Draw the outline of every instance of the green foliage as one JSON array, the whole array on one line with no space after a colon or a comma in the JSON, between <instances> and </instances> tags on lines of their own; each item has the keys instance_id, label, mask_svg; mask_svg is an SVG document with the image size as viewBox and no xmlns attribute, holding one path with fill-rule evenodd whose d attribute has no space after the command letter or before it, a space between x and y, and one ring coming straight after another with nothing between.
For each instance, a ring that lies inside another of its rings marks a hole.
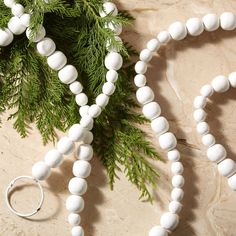
<instances>
[{"instance_id":1,"label":"green foliage","mask_svg":"<svg viewBox=\"0 0 236 236\"><path fill-rule=\"evenodd\" d=\"M120 71L115 94L111 97L110 102L100 117L96 119L94 127L94 145L96 154L100 157L107 171L111 188L113 187L118 172L123 171L131 182L137 186L141 193L141 198L151 199L151 195L148 189L149 184L155 186L158 174L149 162L148 158L159 160L158 154L146 139L146 134L139 129L136 125L147 121L133 110L138 106L132 97L134 92L131 81L134 74L132 64L130 65L129 56L134 55L134 51L127 44L123 45L115 40L113 33L109 30L104 28L105 24L111 21L115 24L129 24L132 18L125 13L120 13L116 18L110 15L104 18L99 17L98 11L102 8L102 0L76 0L72 1L50 0L50 3L46 3L42 0L22 0L21 2L33 15L30 25L33 37L42 23L46 29L47 35L56 42L57 48L65 53L69 63L75 66L79 73L79 81L83 84L85 92L89 96L90 105L94 102L96 96L101 92L102 86L105 81L106 70L104 64L104 58L106 54L106 44L107 40L114 46L118 47L124 58L125 64ZM15 37L14 42L6 48L0 48L0 112L10 109L15 110L8 119L14 119L14 126L23 138L27 135L31 123L35 122L43 138L43 142L54 141L56 136L55 129L65 131L73 124L80 121L78 109L73 94L69 91L68 86L61 84L56 73L47 66L46 60L37 53L35 45L23 35ZM11 15L10 10L5 7L2 0L0 6L0 27L5 27Z\"/></svg>"}]
</instances>

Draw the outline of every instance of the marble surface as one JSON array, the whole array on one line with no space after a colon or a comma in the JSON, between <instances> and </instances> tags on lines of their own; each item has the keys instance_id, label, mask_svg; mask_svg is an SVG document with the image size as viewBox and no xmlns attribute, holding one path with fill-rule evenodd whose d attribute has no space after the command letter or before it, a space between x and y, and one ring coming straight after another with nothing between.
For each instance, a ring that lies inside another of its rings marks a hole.
<instances>
[{"instance_id":1,"label":"marble surface","mask_svg":"<svg viewBox=\"0 0 236 236\"><path fill-rule=\"evenodd\" d=\"M220 177L214 165L206 159L205 150L195 131L195 126L192 116L192 103L194 96L198 95L200 87L204 84L211 81L213 77L222 74L226 75L236 69L236 32L224 32L220 30L213 33L206 33L196 38L189 37L183 41L170 44L160 50L160 54L155 57L150 64L148 72L149 83L155 91L156 99L160 104L164 114L170 122L172 131L176 134L186 170L184 174L186 179L184 203L180 225L173 235L178 236L235 236L236 212L236 193L229 189L225 178ZM6 120L6 116L3 116L3 125L0 131L0 141L1 145L0 158L0 236L33 236L52 235L63 236L68 235L69 225L65 222L67 215L64 205L67 195L67 184L71 176L71 169L74 157L70 156L58 171L57 169L44 185L46 189L46 200L43 208L38 215L29 220L19 218L13 215L8 211L4 202L4 191L11 178L18 175L29 174L33 163L41 159L48 148L43 146L38 132L32 127L29 138L21 139L12 126L12 122ZM157 189L153 190L155 200L153 205L138 200L138 191L121 175L115 186L115 190L111 192L108 187L105 172L96 157L92 162L93 171L89 180L89 191L85 196L86 210L82 215L87 236L144 236L152 226L158 223L161 213L167 210L171 189L169 168L170 163L154 163L161 174ZM136 19L134 27L125 29L122 36L139 50L145 47L146 41L163 29L167 28L169 24L176 20L184 21L188 18L194 16L202 17L206 13L213 12L220 13L227 10L236 12L236 1L232 0L133 0L118 0L119 9L128 10ZM236 148L235 144L236 136L236 113L236 91L232 89L223 96L218 95L213 97L211 102L207 107L211 129L217 140L226 146L229 157L235 160ZM38 191L31 185L28 189L19 187L12 199L19 209L30 210L38 199ZM150 134L150 138L162 155L166 157L159 147L148 125L143 127Z\"/></svg>"}]
</instances>

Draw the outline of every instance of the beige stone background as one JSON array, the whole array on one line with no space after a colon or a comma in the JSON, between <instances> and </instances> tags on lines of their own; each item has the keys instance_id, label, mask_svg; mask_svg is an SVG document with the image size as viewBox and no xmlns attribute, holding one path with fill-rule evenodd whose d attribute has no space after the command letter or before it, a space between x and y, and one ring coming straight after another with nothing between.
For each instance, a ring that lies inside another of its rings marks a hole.
<instances>
[{"instance_id":1,"label":"beige stone background","mask_svg":"<svg viewBox=\"0 0 236 236\"><path fill-rule=\"evenodd\" d=\"M210 82L214 76L221 74L228 74L236 69L236 32L224 32L219 30L213 33L205 33L196 38L190 37L183 41L171 44L160 50L160 54L152 60L148 73L149 83L156 93L156 99L161 105L164 114L171 123L171 128L179 140L179 147L182 153L184 165L186 169L184 175L186 179L184 205L179 226L173 235L178 236L236 236L236 193L230 190L225 179L219 176L215 167L205 158L205 151L195 131L195 125L192 118L192 100L199 92L200 87L204 84ZM23 174L30 174L32 164L42 158L48 148L43 146L38 132L33 128L28 139L21 139L12 126L12 122L6 120L6 116L3 116L3 125L0 131L0 142L1 146L0 161L0 236L62 236L69 235L69 226L66 222L67 214L64 205L67 194L67 184L71 176L71 169L74 157L68 157L60 169L56 170L44 186L46 187L46 200L42 211L30 220L22 219L15 216L8 211L4 202L4 191L11 178ZM167 210L171 189L169 167L169 163L155 163L161 174L157 189L153 190L155 200L153 205L138 200L139 192L122 175L113 192L108 188L105 171L96 158L92 161L93 171L89 180L89 191L85 196L86 208L82 215L85 229L87 236L141 236L148 235L148 229L158 223L161 213ZM206 13L212 12L221 13L227 10L236 12L236 0L130 0L117 0L119 9L128 10L136 19L134 27L124 30L123 37L139 50L145 47L146 41L163 29L167 28L169 24L176 20L184 21L188 18L194 16L202 17ZM207 106L212 133L216 135L217 141L224 144L227 149L229 157L235 160L236 148L236 124L235 120L236 96L235 90L231 89L227 94L214 96L211 103ZM30 209L38 198L38 191L31 185L29 188L20 188L12 198L19 209ZM154 144L159 148L148 125L144 128L149 132ZM165 154L160 151L162 155L166 158Z\"/></svg>"}]
</instances>

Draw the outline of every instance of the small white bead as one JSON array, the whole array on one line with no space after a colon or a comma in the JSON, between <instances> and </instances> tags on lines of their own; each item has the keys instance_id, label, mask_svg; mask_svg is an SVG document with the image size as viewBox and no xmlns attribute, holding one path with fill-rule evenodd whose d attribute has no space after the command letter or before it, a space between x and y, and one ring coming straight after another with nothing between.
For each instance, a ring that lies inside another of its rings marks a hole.
<instances>
[{"instance_id":1,"label":"small white bead","mask_svg":"<svg viewBox=\"0 0 236 236\"><path fill-rule=\"evenodd\" d=\"M171 193L171 199L174 201L178 201L179 202L183 199L184 195L184 191L180 188L174 188Z\"/></svg>"},{"instance_id":2,"label":"small white bead","mask_svg":"<svg viewBox=\"0 0 236 236\"><path fill-rule=\"evenodd\" d=\"M66 58L65 54L60 51L55 51L54 53L47 58L47 62L50 68L52 68L52 69L57 71L61 69L65 66L67 62L67 58Z\"/></svg>"},{"instance_id":3,"label":"small white bead","mask_svg":"<svg viewBox=\"0 0 236 236\"><path fill-rule=\"evenodd\" d=\"M23 25L18 17L15 16L11 18L8 23L8 27L11 32L16 35L19 35L23 33L26 29L27 28Z\"/></svg>"},{"instance_id":4,"label":"small white bead","mask_svg":"<svg viewBox=\"0 0 236 236\"><path fill-rule=\"evenodd\" d=\"M230 188L234 191L236 191L236 174L235 174L228 179L228 184Z\"/></svg>"},{"instance_id":5,"label":"small white bead","mask_svg":"<svg viewBox=\"0 0 236 236\"><path fill-rule=\"evenodd\" d=\"M12 8L13 5L16 4L15 0L4 0L4 4L9 8Z\"/></svg>"},{"instance_id":6,"label":"small white bead","mask_svg":"<svg viewBox=\"0 0 236 236\"><path fill-rule=\"evenodd\" d=\"M31 31L32 32L30 28L27 28L26 33L27 38L31 40L33 42L38 42L42 40L45 36L46 35L46 31L44 27L42 26L40 26L36 34L32 39L31 35Z\"/></svg>"},{"instance_id":7,"label":"small white bead","mask_svg":"<svg viewBox=\"0 0 236 236\"><path fill-rule=\"evenodd\" d=\"M147 64L143 61L138 61L135 65L135 72L138 74L145 74L147 70Z\"/></svg>"},{"instance_id":8,"label":"small white bead","mask_svg":"<svg viewBox=\"0 0 236 236\"><path fill-rule=\"evenodd\" d=\"M107 71L106 75L106 79L108 82L115 83L116 82L118 78L118 74L117 71L113 70L108 70L110 71Z\"/></svg>"},{"instance_id":9,"label":"small white bead","mask_svg":"<svg viewBox=\"0 0 236 236\"><path fill-rule=\"evenodd\" d=\"M165 44L169 42L171 38L171 37L168 31L161 31L157 36L158 39L160 43Z\"/></svg>"},{"instance_id":10,"label":"small white bead","mask_svg":"<svg viewBox=\"0 0 236 236\"><path fill-rule=\"evenodd\" d=\"M106 47L107 51L112 52L119 52L122 44L122 39L118 36L115 35L114 38L117 44L116 45L112 45L112 40L110 39L108 39L106 43Z\"/></svg>"},{"instance_id":11,"label":"small white bead","mask_svg":"<svg viewBox=\"0 0 236 236\"><path fill-rule=\"evenodd\" d=\"M212 161L212 162L216 162L217 163L221 161L226 158L227 154L225 148L220 144L216 144L207 149L207 155L208 159Z\"/></svg>"},{"instance_id":12,"label":"small white bead","mask_svg":"<svg viewBox=\"0 0 236 236\"><path fill-rule=\"evenodd\" d=\"M24 14L20 17L21 24L22 23L25 27L29 27L30 23L30 21L31 15L26 13Z\"/></svg>"},{"instance_id":13,"label":"small white bead","mask_svg":"<svg viewBox=\"0 0 236 236\"><path fill-rule=\"evenodd\" d=\"M58 73L58 76L61 82L65 84L70 84L76 80L78 76L78 73L76 68L72 65L67 65L61 69Z\"/></svg>"},{"instance_id":14,"label":"small white bead","mask_svg":"<svg viewBox=\"0 0 236 236\"><path fill-rule=\"evenodd\" d=\"M43 39L39 42L37 44L37 49L39 53L43 56L49 56L55 51L56 47L55 42L50 38L45 38Z\"/></svg>"},{"instance_id":15,"label":"small white bead","mask_svg":"<svg viewBox=\"0 0 236 236\"><path fill-rule=\"evenodd\" d=\"M228 177L232 175L236 172L236 163L231 159L228 158L224 160L218 164L218 170L221 175L225 177Z\"/></svg>"},{"instance_id":16,"label":"small white bead","mask_svg":"<svg viewBox=\"0 0 236 236\"><path fill-rule=\"evenodd\" d=\"M106 95L111 96L115 91L115 85L114 84L110 82L106 82L106 84L105 82L102 88L102 92Z\"/></svg>"},{"instance_id":17,"label":"small white bead","mask_svg":"<svg viewBox=\"0 0 236 236\"><path fill-rule=\"evenodd\" d=\"M90 161L93 157L93 149L91 145L87 144L82 144L78 147L77 154L77 158L81 160Z\"/></svg>"},{"instance_id":18,"label":"small white bead","mask_svg":"<svg viewBox=\"0 0 236 236\"><path fill-rule=\"evenodd\" d=\"M101 107L96 104L93 104L93 105L89 107L89 112L88 110L89 117L90 115L93 119L94 118L98 117L101 113L102 112Z\"/></svg>"},{"instance_id":19,"label":"small white bead","mask_svg":"<svg viewBox=\"0 0 236 236\"><path fill-rule=\"evenodd\" d=\"M78 213L82 211L84 208L84 201L82 197L74 195L70 195L67 199L66 202L66 209L70 212L74 213Z\"/></svg>"},{"instance_id":20,"label":"small white bead","mask_svg":"<svg viewBox=\"0 0 236 236\"><path fill-rule=\"evenodd\" d=\"M71 226L76 226L80 224L81 220L81 218L79 214L74 213L70 213L68 217L68 221Z\"/></svg>"},{"instance_id":21,"label":"small white bead","mask_svg":"<svg viewBox=\"0 0 236 236\"><path fill-rule=\"evenodd\" d=\"M12 6L11 11L13 15L20 17L24 14L24 8L21 4L17 3L13 5Z\"/></svg>"},{"instance_id":22,"label":"small white bead","mask_svg":"<svg viewBox=\"0 0 236 236\"><path fill-rule=\"evenodd\" d=\"M68 188L71 194L80 196L86 193L87 189L87 184L86 180L81 178L75 177L73 178L69 181Z\"/></svg>"},{"instance_id":23,"label":"small white bead","mask_svg":"<svg viewBox=\"0 0 236 236\"><path fill-rule=\"evenodd\" d=\"M222 75L218 75L220 76L215 77L212 82L212 86L215 91L219 93L222 93L227 91L228 89L229 91L230 85L228 78Z\"/></svg>"},{"instance_id":24,"label":"small white bead","mask_svg":"<svg viewBox=\"0 0 236 236\"><path fill-rule=\"evenodd\" d=\"M88 105L84 105L79 108L79 112L81 116L81 117L89 115L88 114L89 110L89 106Z\"/></svg>"},{"instance_id":25,"label":"small white bead","mask_svg":"<svg viewBox=\"0 0 236 236\"><path fill-rule=\"evenodd\" d=\"M206 31L214 31L218 29L220 25L219 17L215 14L208 14L204 16L202 20L203 20L203 23Z\"/></svg>"},{"instance_id":26,"label":"small white bead","mask_svg":"<svg viewBox=\"0 0 236 236\"><path fill-rule=\"evenodd\" d=\"M172 149L174 150L168 151L167 156L168 154L168 160L171 161L179 161L180 159L180 154L178 150L176 149Z\"/></svg>"},{"instance_id":27,"label":"small white bead","mask_svg":"<svg viewBox=\"0 0 236 236\"><path fill-rule=\"evenodd\" d=\"M154 99L154 94L153 90L149 87L148 86L144 86L144 87L139 88L136 93L136 97L139 103L142 104L146 104L153 101Z\"/></svg>"},{"instance_id":28,"label":"small white bead","mask_svg":"<svg viewBox=\"0 0 236 236\"><path fill-rule=\"evenodd\" d=\"M178 214L182 209L182 204L180 202L176 201L171 201L169 204L169 211L174 214Z\"/></svg>"},{"instance_id":29,"label":"small white bead","mask_svg":"<svg viewBox=\"0 0 236 236\"><path fill-rule=\"evenodd\" d=\"M216 141L214 136L211 134L205 134L204 136L203 134L202 141L203 145L207 146L205 147L210 147L214 145Z\"/></svg>"},{"instance_id":30,"label":"small white bead","mask_svg":"<svg viewBox=\"0 0 236 236\"><path fill-rule=\"evenodd\" d=\"M148 49L152 52L156 52L160 47L161 44L160 43L158 40L159 39L154 38L150 40L149 40L147 44L147 49Z\"/></svg>"},{"instance_id":31,"label":"small white bead","mask_svg":"<svg viewBox=\"0 0 236 236\"><path fill-rule=\"evenodd\" d=\"M142 74L139 74L135 76L134 81L135 85L138 87L142 87L146 85L146 76Z\"/></svg>"},{"instance_id":32,"label":"small white bead","mask_svg":"<svg viewBox=\"0 0 236 236\"><path fill-rule=\"evenodd\" d=\"M180 162L173 162L171 165L171 170L172 174L177 175L181 175L183 173L184 169L183 164Z\"/></svg>"},{"instance_id":33,"label":"small white bead","mask_svg":"<svg viewBox=\"0 0 236 236\"><path fill-rule=\"evenodd\" d=\"M75 161L73 167L73 174L77 177L83 178L87 178L90 175L91 171L91 166L89 162L82 160L77 160L79 161Z\"/></svg>"},{"instance_id":34,"label":"small white bead","mask_svg":"<svg viewBox=\"0 0 236 236\"><path fill-rule=\"evenodd\" d=\"M161 113L161 109L160 105L156 102L152 102L145 104L143 107L142 111L145 117L148 119L152 120L158 117Z\"/></svg>"},{"instance_id":35,"label":"small white bead","mask_svg":"<svg viewBox=\"0 0 236 236\"><path fill-rule=\"evenodd\" d=\"M103 108L107 106L105 105L107 105L109 101L109 97L108 96L104 94L101 94L97 96L96 99L96 104L101 107Z\"/></svg>"},{"instance_id":36,"label":"small white bead","mask_svg":"<svg viewBox=\"0 0 236 236\"><path fill-rule=\"evenodd\" d=\"M196 109L203 108L206 106L206 98L202 96L197 96L196 98L195 96L194 102L194 106Z\"/></svg>"},{"instance_id":37,"label":"small white bead","mask_svg":"<svg viewBox=\"0 0 236 236\"><path fill-rule=\"evenodd\" d=\"M159 117L158 117L152 120L151 125L152 130L158 135L160 135L167 132L169 129L169 124L165 117L161 116Z\"/></svg>"},{"instance_id":38,"label":"small white bead","mask_svg":"<svg viewBox=\"0 0 236 236\"><path fill-rule=\"evenodd\" d=\"M231 12L225 12L221 14L220 19L220 24L222 29L227 30L234 30L236 27L236 16Z\"/></svg>"},{"instance_id":39,"label":"small white bead","mask_svg":"<svg viewBox=\"0 0 236 236\"><path fill-rule=\"evenodd\" d=\"M180 40L184 39L187 35L187 29L185 25L181 22L176 22L170 25L168 30L171 36L174 40Z\"/></svg>"},{"instance_id":40,"label":"small white bead","mask_svg":"<svg viewBox=\"0 0 236 236\"><path fill-rule=\"evenodd\" d=\"M105 58L105 67L109 70L119 70L122 66L123 62L123 58L122 57L119 53L115 52L111 52L107 54Z\"/></svg>"},{"instance_id":41,"label":"small white bead","mask_svg":"<svg viewBox=\"0 0 236 236\"><path fill-rule=\"evenodd\" d=\"M84 236L84 231L82 227L80 226L74 226L71 231L71 235L74 236Z\"/></svg>"},{"instance_id":42,"label":"small white bead","mask_svg":"<svg viewBox=\"0 0 236 236\"><path fill-rule=\"evenodd\" d=\"M11 31L7 29L0 29L0 46L7 46L11 44L13 40L14 37Z\"/></svg>"},{"instance_id":43,"label":"small white bead","mask_svg":"<svg viewBox=\"0 0 236 236\"><path fill-rule=\"evenodd\" d=\"M201 122L197 124L197 131L200 135L204 135L208 133L209 131L209 125L205 122Z\"/></svg>"},{"instance_id":44,"label":"small white bead","mask_svg":"<svg viewBox=\"0 0 236 236\"><path fill-rule=\"evenodd\" d=\"M53 150L49 150L46 154L44 158L44 160L47 166L52 167L50 168L54 168L57 167L61 165L63 161L63 155L56 149L51 149Z\"/></svg>"},{"instance_id":45,"label":"small white bead","mask_svg":"<svg viewBox=\"0 0 236 236\"><path fill-rule=\"evenodd\" d=\"M86 94L84 93L79 93L81 94L77 94L75 99L77 104L80 106L83 106L87 104L88 102L88 98Z\"/></svg>"},{"instance_id":46,"label":"small white bead","mask_svg":"<svg viewBox=\"0 0 236 236\"><path fill-rule=\"evenodd\" d=\"M116 35L120 35L122 32L122 24L118 23L115 24L114 22L108 22L110 23L106 23L104 26L104 27L109 29Z\"/></svg>"},{"instance_id":47,"label":"small white bead","mask_svg":"<svg viewBox=\"0 0 236 236\"><path fill-rule=\"evenodd\" d=\"M86 115L82 117L80 121L81 126L88 129L89 130L93 129L92 128L94 123L93 118L92 118L88 115Z\"/></svg>"},{"instance_id":48,"label":"small white bead","mask_svg":"<svg viewBox=\"0 0 236 236\"><path fill-rule=\"evenodd\" d=\"M165 150L170 150L175 148L177 144L177 142L176 138L173 133L169 132L165 133L161 135L160 134L159 141L160 147Z\"/></svg>"},{"instance_id":49,"label":"small white bead","mask_svg":"<svg viewBox=\"0 0 236 236\"><path fill-rule=\"evenodd\" d=\"M74 148L74 144L72 140L71 140L67 137L62 137L57 143L57 148L59 152L65 155L66 155L70 154L73 150Z\"/></svg>"},{"instance_id":50,"label":"small white bead","mask_svg":"<svg viewBox=\"0 0 236 236\"><path fill-rule=\"evenodd\" d=\"M204 30L204 28L202 20L198 18L191 18L187 20L186 25L187 29L189 34L193 36L197 36L201 34Z\"/></svg>"},{"instance_id":51,"label":"small white bead","mask_svg":"<svg viewBox=\"0 0 236 236\"><path fill-rule=\"evenodd\" d=\"M101 17L105 17L110 14L113 16L116 16L118 14L118 10L115 4L111 2L105 2L103 5L103 10L99 12L99 13Z\"/></svg>"},{"instance_id":52,"label":"small white bead","mask_svg":"<svg viewBox=\"0 0 236 236\"><path fill-rule=\"evenodd\" d=\"M193 116L195 121L197 122L201 122L205 120L207 115L205 111L202 109L197 109L196 111L195 109Z\"/></svg>"},{"instance_id":53,"label":"small white bead","mask_svg":"<svg viewBox=\"0 0 236 236\"><path fill-rule=\"evenodd\" d=\"M78 81L75 81L69 85L70 91L74 94L76 95L82 92L83 88L82 84Z\"/></svg>"},{"instance_id":54,"label":"small white bead","mask_svg":"<svg viewBox=\"0 0 236 236\"><path fill-rule=\"evenodd\" d=\"M83 127L79 124L75 124L73 125L72 125L68 132L68 135L69 139L73 141L73 142L77 142L83 139L83 138L85 131Z\"/></svg>"},{"instance_id":55,"label":"small white bead","mask_svg":"<svg viewBox=\"0 0 236 236\"><path fill-rule=\"evenodd\" d=\"M93 133L89 131L86 131L84 136L83 141L85 144L91 144L93 140Z\"/></svg>"},{"instance_id":56,"label":"small white bead","mask_svg":"<svg viewBox=\"0 0 236 236\"><path fill-rule=\"evenodd\" d=\"M209 84L207 84L203 86L200 90L201 95L204 97L208 97L212 96L214 92L213 87Z\"/></svg>"},{"instance_id":57,"label":"small white bead","mask_svg":"<svg viewBox=\"0 0 236 236\"><path fill-rule=\"evenodd\" d=\"M164 228L170 231L173 231L177 226L179 222L179 218L177 214L172 214L174 213L166 212L168 213L164 213L161 217L160 221L160 225Z\"/></svg>"},{"instance_id":58,"label":"small white bead","mask_svg":"<svg viewBox=\"0 0 236 236\"><path fill-rule=\"evenodd\" d=\"M163 227L159 226L154 226L149 232L149 236L168 236L168 233Z\"/></svg>"},{"instance_id":59,"label":"small white bead","mask_svg":"<svg viewBox=\"0 0 236 236\"><path fill-rule=\"evenodd\" d=\"M184 177L181 175L174 175L172 178L172 183L173 187L178 188L180 188L184 186L185 180L184 182Z\"/></svg>"},{"instance_id":60,"label":"small white bead","mask_svg":"<svg viewBox=\"0 0 236 236\"><path fill-rule=\"evenodd\" d=\"M140 53L140 57L139 57L141 61L148 62L152 59L153 53L153 52L148 49L143 49Z\"/></svg>"},{"instance_id":61,"label":"small white bead","mask_svg":"<svg viewBox=\"0 0 236 236\"><path fill-rule=\"evenodd\" d=\"M234 88L236 88L236 72L234 72L230 74L228 78L231 86Z\"/></svg>"},{"instance_id":62,"label":"small white bead","mask_svg":"<svg viewBox=\"0 0 236 236\"><path fill-rule=\"evenodd\" d=\"M43 180L47 179L50 175L51 171L49 166L44 162L42 161L38 161L40 162L35 163L32 168L32 175L35 179L39 180Z\"/></svg>"}]
</instances>

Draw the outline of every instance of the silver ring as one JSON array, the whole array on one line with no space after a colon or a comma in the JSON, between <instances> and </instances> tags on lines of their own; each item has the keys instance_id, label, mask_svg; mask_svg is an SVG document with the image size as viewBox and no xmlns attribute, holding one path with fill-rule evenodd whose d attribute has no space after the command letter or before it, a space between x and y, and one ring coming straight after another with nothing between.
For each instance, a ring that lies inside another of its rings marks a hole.
<instances>
[{"instance_id":1,"label":"silver ring","mask_svg":"<svg viewBox=\"0 0 236 236\"><path fill-rule=\"evenodd\" d=\"M19 176L12 180L8 186L5 193L5 197L6 203L11 212L12 212L17 215L21 217L29 217L34 215L38 213L41 208L44 201L44 192L42 187L39 181L31 176ZM35 210L31 212L27 213L23 213L19 212L13 208L13 207L10 202L9 195L11 191L14 187L15 183L21 179L29 179L34 181L37 185L40 191L41 198L39 204Z\"/></svg>"}]
</instances>

